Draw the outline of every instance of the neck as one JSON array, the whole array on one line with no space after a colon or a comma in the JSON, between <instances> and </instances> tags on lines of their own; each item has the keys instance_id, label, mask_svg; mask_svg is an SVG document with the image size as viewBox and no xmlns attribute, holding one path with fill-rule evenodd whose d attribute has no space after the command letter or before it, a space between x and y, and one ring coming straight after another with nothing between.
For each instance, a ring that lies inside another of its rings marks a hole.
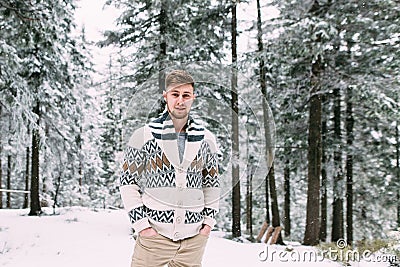
<instances>
[{"instance_id":1,"label":"neck","mask_svg":"<svg viewBox=\"0 0 400 267\"><path fill-rule=\"evenodd\" d=\"M188 120L188 116L187 116L184 118L180 119L174 118L172 115L171 118L173 122L174 127L176 132L185 132L186 129L185 128L186 125Z\"/></svg>"}]
</instances>

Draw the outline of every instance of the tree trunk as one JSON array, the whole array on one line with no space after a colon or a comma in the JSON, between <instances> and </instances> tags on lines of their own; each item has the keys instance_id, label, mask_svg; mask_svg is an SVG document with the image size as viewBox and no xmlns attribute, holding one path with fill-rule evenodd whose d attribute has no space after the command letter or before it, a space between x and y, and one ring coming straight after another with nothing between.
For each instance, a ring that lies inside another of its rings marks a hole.
<instances>
[{"instance_id":1,"label":"tree trunk","mask_svg":"<svg viewBox=\"0 0 400 267\"><path fill-rule=\"evenodd\" d=\"M353 135L353 127L354 123L352 105L352 88L348 86L347 90L346 113L346 128L347 140L346 171L346 185L347 183L346 190L346 236L348 244L352 244L353 240L353 161L352 148L354 136Z\"/></svg>"},{"instance_id":2,"label":"tree trunk","mask_svg":"<svg viewBox=\"0 0 400 267\"><path fill-rule=\"evenodd\" d=\"M290 163L289 159L287 159L285 164L284 173L284 190L285 194L284 209L284 214L285 212L284 219L284 225L285 237L286 237L290 236L291 232L291 227L290 206L290 169L289 165ZM288 149L285 151L285 155L289 155L291 153L289 153Z\"/></svg>"},{"instance_id":3,"label":"tree trunk","mask_svg":"<svg viewBox=\"0 0 400 267\"><path fill-rule=\"evenodd\" d=\"M270 197L269 196L269 185L268 174L266 174L265 181L265 197L266 213L265 220L268 224L268 226L271 222L270 211L270 205L269 201Z\"/></svg>"},{"instance_id":4,"label":"tree trunk","mask_svg":"<svg viewBox=\"0 0 400 267\"><path fill-rule=\"evenodd\" d=\"M253 168L253 156L249 153L250 142L247 142L247 149L246 154L248 159L247 162L247 166L246 171L247 171L246 192L246 227L247 233L249 236L248 240L253 241L255 240L253 236L253 230L252 209L253 208L252 201L253 201L252 194L252 190ZM247 129L247 134L248 138L253 134L248 130Z\"/></svg>"},{"instance_id":5,"label":"tree trunk","mask_svg":"<svg viewBox=\"0 0 400 267\"><path fill-rule=\"evenodd\" d=\"M332 206L333 210L332 219L332 235L331 240L334 242L344 237L343 207L343 194L344 190L343 185L342 156L341 129L340 125L341 121L341 100L340 89L336 88L333 90L334 98L334 138L335 142L334 161L334 172L333 195L333 202Z\"/></svg>"},{"instance_id":6,"label":"tree trunk","mask_svg":"<svg viewBox=\"0 0 400 267\"><path fill-rule=\"evenodd\" d=\"M2 155L1 150L1 143L0 145L0 209L4 208L3 207L3 191L1 191L3 189L2 184L2 169L1 165L2 167L1 153Z\"/></svg>"},{"instance_id":7,"label":"tree trunk","mask_svg":"<svg viewBox=\"0 0 400 267\"><path fill-rule=\"evenodd\" d=\"M251 164L248 164L247 173L246 193L246 227L247 232L249 235L249 240L253 241L254 240L253 235L253 230L252 223L253 225L252 214L252 188L252 184L253 172Z\"/></svg>"},{"instance_id":8,"label":"tree trunk","mask_svg":"<svg viewBox=\"0 0 400 267\"><path fill-rule=\"evenodd\" d=\"M79 154L78 163L78 175L79 193L79 201L80 205L83 205L82 200L82 195L83 177L83 166L84 160L83 160L82 143L82 135L83 133L82 120L79 120L80 126L80 130L79 134L77 138L78 146L78 156ZM60 183L61 185L61 181L60 179Z\"/></svg>"},{"instance_id":9,"label":"tree trunk","mask_svg":"<svg viewBox=\"0 0 400 267\"><path fill-rule=\"evenodd\" d=\"M400 147L399 130L399 126L397 122L396 125L396 164L397 182L397 227L400 228Z\"/></svg>"},{"instance_id":10,"label":"tree trunk","mask_svg":"<svg viewBox=\"0 0 400 267\"><path fill-rule=\"evenodd\" d=\"M60 173L57 178L56 189L54 194L53 205L53 214L57 213L56 212L56 208L58 205L58 197L61 185L61 170Z\"/></svg>"},{"instance_id":11,"label":"tree trunk","mask_svg":"<svg viewBox=\"0 0 400 267\"><path fill-rule=\"evenodd\" d=\"M9 190L11 190L11 165L12 167L11 160L11 151L8 151L7 156L7 169L6 188ZM11 193L10 191L6 193L6 207L9 209L11 209ZM9 119L9 132L11 135L12 129L12 125L11 116L7 119ZM8 140L9 147L12 147L12 141L10 136Z\"/></svg>"},{"instance_id":12,"label":"tree trunk","mask_svg":"<svg viewBox=\"0 0 400 267\"><path fill-rule=\"evenodd\" d=\"M7 189L10 190L11 190L11 157L10 153L12 152L8 152L7 159ZM7 192L6 205L7 208L10 209L11 209L11 192Z\"/></svg>"},{"instance_id":13,"label":"tree trunk","mask_svg":"<svg viewBox=\"0 0 400 267\"><path fill-rule=\"evenodd\" d=\"M266 99L267 98L266 87L265 63L262 57L260 57L259 61L259 69L260 77L259 75L261 91L264 97L262 101L263 109L264 128L265 132L266 148L266 158L267 166L270 167L272 166L273 152L272 141L270 137L271 130L269 126L270 126L269 110L267 106ZM262 38L262 26L261 11L260 2L261 1L257 0L257 32L258 52L261 54L264 50ZM265 181L265 191L266 213L266 221L269 225L271 223L270 212L269 194L270 188L270 181L269 170L267 170Z\"/></svg>"},{"instance_id":14,"label":"tree trunk","mask_svg":"<svg viewBox=\"0 0 400 267\"><path fill-rule=\"evenodd\" d=\"M161 1L161 6L159 18L160 32L160 36L159 55L158 59L159 69L158 77L159 81L159 91L161 95L164 90L166 90L165 85L165 81L166 73L165 68L166 68L165 64L167 53L167 36L166 38L167 30L167 1ZM165 105L165 104L162 97L159 104L160 105L159 107L158 114L163 112Z\"/></svg>"},{"instance_id":15,"label":"tree trunk","mask_svg":"<svg viewBox=\"0 0 400 267\"><path fill-rule=\"evenodd\" d=\"M268 173L270 188L271 203L272 219L272 227L276 227L280 226L280 217L278 205L276 187L275 182L275 178L274 163L272 163L269 174ZM276 244L284 245L283 240L281 234L279 234L279 236L276 242Z\"/></svg>"},{"instance_id":16,"label":"tree trunk","mask_svg":"<svg viewBox=\"0 0 400 267\"><path fill-rule=\"evenodd\" d=\"M30 156L30 149L29 144L26 148L25 173L25 191L29 191L29 174ZM29 194L27 193L24 194L24 199L23 208L26 209L28 208L29 204ZM30 125L28 121L27 128L27 136L30 136Z\"/></svg>"},{"instance_id":17,"label":"tree trunk","mask_svg":"<svg viewBox=\"0 0 400 267\"><path fill-rule=\"evenodd\" d=\"M28 146L26 149L26 157L25 174L25 191L29 191L29 173L30 155L30 149ZM24 209L28 208L29 204L29 195L30 194L26 193L24 195L24 202L23 207ZM28 137L30 132L29 129L29 125L28 127Z\"/></svg>"},{"instance_id":18,"label":"tree trunk","mask_svg":"<svg viewBox=\"0 0 400 267\"><path fill-rule=\"evenodd\" d=\"M240 191L239 168L239 149L238 112L237 76L237 45L236 41L237 31L236 6L236 2L233 2L232 11L231 32L232 38L231 42L232 56L232 66L231 89L231 94L232 100L231 104L232 114L232 185L233 189L232 194L232 215L233 219L232 228L232 237L241 237L241 230L240 226L241 222L240 201Z\"/></svg>"},{"instance_id":19,"label":"tree trunk","mask_svg":"<svg viewBox=\"0 0 400 267\"><path fill-rule=\"evenodd\" d=\"M3 207L3 192L1 190L3 189L2 184L2 152L2 135L1 137L2 132L0 129L0 209L4 208ZM0 104L0 120L2 116L2 107Z\"/></svg>"},{"instance_id":20,"label":"tree trunk","mask_svg":"<svg viewBox=\"0 0 400 267\"><path fill-rule=\"evenodd\" d=\"M320 233L320 240L324 242L326 241L327 237L327 173L326 169L327 163L327 158L325 149L326 147L327 125L327 123L326 116L323 116L321 128L322 141L321 148L322 159L321 164L321 210ZM322 99L322 103L325 103L326 98L323 94Z\"/></svg>"},{"instance_id":21,"label":"tree trunk","mask_svg":"<svg viewBox=\"0 0 400 267\"><path fill-rule=\"evenodd\" d=\"M36 127L32 129L32 155L31 178L30 207L30 211L29 216L36 216L41 214L41 209L39 195L39 151L40 137L39 133L40 113L40 104L39 100L36 100L36 104L33 111L38 116L37 123Z\"/></svg>"},{"instance_id":22,"label":"tree trunk","mask_svg":"<svg viewBox=\"0 0 400 267\"><path fill-rule=\"evenodd\" d=\"M304 240L304 245L315 245L319 243L320 217L319 211L320 189L321 161L321 117L322 109L319 80L322 69L322 60L319 55L316 60L312 65L311 84L309 116L308 150L308 182L307 203L306 226Z\"/></svg>"}]
</instances>

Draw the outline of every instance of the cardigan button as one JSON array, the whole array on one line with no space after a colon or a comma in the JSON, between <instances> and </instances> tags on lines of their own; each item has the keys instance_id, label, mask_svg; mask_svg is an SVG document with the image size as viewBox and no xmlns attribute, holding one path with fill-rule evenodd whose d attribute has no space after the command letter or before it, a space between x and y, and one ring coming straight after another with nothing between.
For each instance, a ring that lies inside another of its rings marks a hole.
<instances>
[{"instance_id":1,"label":"cardigan button","mask_svg":"<svg viewBox=\"0 0 400 267\"><path fill-rule=\"evenodd\" d=\"M178 224L182 222L182 221L181 217L177 217L176 219L176 223L178 223Z\"/></svg>"},{"instance_id":2,"label":"cardigan button","mask_svg":"<svg viewBox=\"0 0 400 267\"><path fill-rule=\"evenodd\" d=\"M179 165L177 168L178 173L184 173L185 171L182 165Z\"/></svg>"},{"instance_id":3,"label":"cardigan button","mask_svg":"<svg viewBox=\"0 0 400 267\"><path fill-rule=\"evenodd\" d=\"M179 200L177 203L178 207L182 207L183 203L183 201Z\"/></svg>"},{"instance_id":4,"label":"cardigan button","mask_svg":"<svg viewBox=\"0 0 400 267\"><path fill-rule=\"evenodd\" d=\"M177 233L174 233L174 238L178 239L180 236L179 232L175 232Z\"/></svg>"}]
</instances>

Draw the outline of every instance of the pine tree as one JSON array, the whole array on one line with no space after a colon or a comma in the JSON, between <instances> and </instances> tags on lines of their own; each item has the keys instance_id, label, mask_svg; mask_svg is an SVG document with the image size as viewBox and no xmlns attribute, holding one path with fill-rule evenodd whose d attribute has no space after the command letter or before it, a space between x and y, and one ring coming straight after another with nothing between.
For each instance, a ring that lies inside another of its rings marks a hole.
<instances>
[{"instance_id":1,"label":"pine tree","mask_svg":"<svg viewBox=\"0 0 400 267\"><path fill-rule=\"evenodd\" d=\"M205 1L198 0L189 2L163 1L150 2L142 0L134 1L110 1L106 4L112 4L124 11L118 19L118 24L123 27L119 30L105 32L106 41L100 42L101 46L113 44L122 48L129 48L129 52L124 54L124 69L128 70L120 80L132 85L128 87L121 86L122 90L121 94L129 96L136 92L132 89L151 79L154 75L158 76L158 88L157 93L161 95L164 85L165 71L177 67L184 62L194 62L198 61L221 62L224 57L223 50L225 40L224 31L226 27L226 16L229 11L222 3L216 3L209 0ZM157 108L150 114L155 116L164 109L164 104L160 98Z\"/></svg>"},{"instance_id":2,"label":"pine tree","mask_svg":"<svg viewBox=\"0 0 400 267\"><path fill-rule=\"evenodd\" d=\"M6 42L5 56L13 52L13 57L7 57L10 61L8 65L7 75L2 75L1 86L8 89L0 91L7 101L6 105L13 114L9 115L15 118L16 142L17 160L21 161L25 156L25 152L32 153L30 162L26 158L26 163L31 165L31 215L36 215L41 213L39 194L43 190L43 197L48 201L52 194L53 172L58 174L61 170L63 178L74 181L77 150L75 140L77 129L77 116L82 116L76 108L77 96L74 91L77 81L72 69L80 63L74 60L78 57L75 48L75 42L71 36L72 18L74 7L73 1L40 1L35 4L25 1L3 1L0 6L1 16L6 19L1 21L7 31L2 36ZM27 148L30 144L27 136L29 132L25 125L30 125L31 131L32 149ZM17 182L27 185L25 179ZM29 174L28 166L25 174ZM41 188L38 183L44 183ZM15 172L10 173L14 176ZM51 162L55 164L46 164Z\"/></svg>"}]
</instances>

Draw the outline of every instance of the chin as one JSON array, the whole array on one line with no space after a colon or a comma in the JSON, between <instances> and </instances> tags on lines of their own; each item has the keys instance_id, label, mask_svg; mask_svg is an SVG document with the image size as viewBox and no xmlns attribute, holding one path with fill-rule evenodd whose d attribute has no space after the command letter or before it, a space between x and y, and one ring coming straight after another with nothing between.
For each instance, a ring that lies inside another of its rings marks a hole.
<instances>
[{"instance_id":1,"label":"chin","mask_svg":"<svg viewBox=\"0 0 400 267\"><path fill-rule=\"evenodd\" d=\"M183 119L187 117L188 115L188 113L187 112L183 113L178 113L178 114L174 112L171 113L174 118L179 119Z\"/></svg>"},{"instance_id":2,"label":"chin","mask_svg":"<svg viewBox=\"0 0 400 267\"><path fill-rule=\"evenodd\" d=\"M173 114L173 117L176 119L183 119L187 117L187 113L186 115L179 115L177 116Z\"/></svg>"}]
</instances>

